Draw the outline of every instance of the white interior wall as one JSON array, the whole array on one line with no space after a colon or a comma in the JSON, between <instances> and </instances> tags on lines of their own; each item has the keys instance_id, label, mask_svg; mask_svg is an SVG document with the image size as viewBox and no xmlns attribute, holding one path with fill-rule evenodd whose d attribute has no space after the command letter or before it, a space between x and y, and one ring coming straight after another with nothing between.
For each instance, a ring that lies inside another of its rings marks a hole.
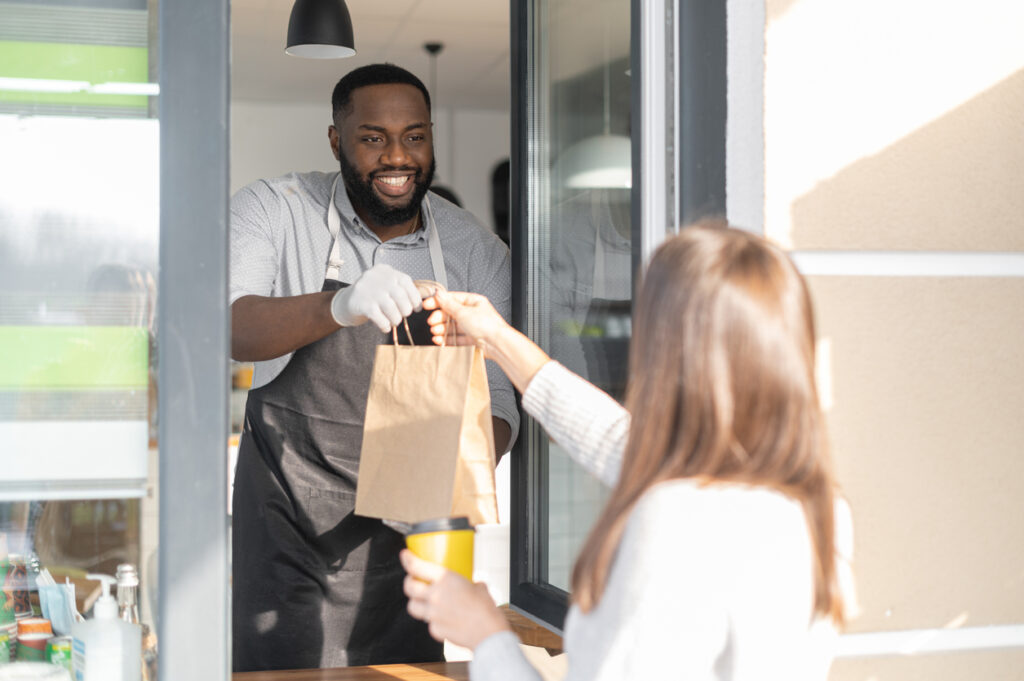
<instances>
[{"instance_id":1,"label":"white interior wall","mask_svg":"<svg viewBox=\"0 0 1024 681\"><path fill-rule=\"evenodd\" d=\"M230 184L232 192L257 179L281 175L292 171L333 170L337 168L328 143L327 130L331 122L329 106L304 104L288 105L248 101L232 101L231 106L231 171ZM490 197L490 177L494 166L510 154L510 116L508 111L474 110L435 108L433 115L437 173L435 182L452 188L460 198L465 208L475 214L483 224L493 230Z\"/></svg>"}]
</instances>

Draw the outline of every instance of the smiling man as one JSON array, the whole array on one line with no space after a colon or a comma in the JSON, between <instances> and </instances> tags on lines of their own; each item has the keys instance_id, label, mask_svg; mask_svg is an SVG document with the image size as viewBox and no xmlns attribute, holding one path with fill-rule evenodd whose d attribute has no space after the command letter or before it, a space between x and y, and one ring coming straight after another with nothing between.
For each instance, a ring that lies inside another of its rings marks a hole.
<instances>
[{"instance_id":1,"label":"smiling man","mask_svg":"<svg viewBox=\"0 0 1024 681\"><path fill-rule=\"evenodd\" d=\"M416 342L429 342L415 279L436 280L452 290L476 291L488 297L507 319L510 308L510 262L507 247L470 214L429 191L434 169L430 98L421 81L406 70L386 63L355 69L339 81L332 95L333 124L327 131L341 173L296 173L247 185L231 199L231 295L233 359L255 362L253 385L248 397L233 491L233 666L236 671L322 667L441 660L442 650L423 625L406 614L398 553L405 539L379 521L353 514L365 406L376 345L390 341L390 329L408 317ZM497 452L506 452L519 426L511 385L497 367L488 367Z\"/></svg>"}]
</instances>

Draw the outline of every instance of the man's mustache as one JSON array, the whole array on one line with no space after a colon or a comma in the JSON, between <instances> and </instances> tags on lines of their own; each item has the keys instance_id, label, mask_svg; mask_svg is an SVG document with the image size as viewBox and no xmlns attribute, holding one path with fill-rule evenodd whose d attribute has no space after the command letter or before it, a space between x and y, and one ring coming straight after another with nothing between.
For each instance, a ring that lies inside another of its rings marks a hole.
<instances>
[{"instance_id":1,"label":"man's mustache","mask_svg":"<svg viewBox=\"0 0 1024 681\"><path fill-rule=\"evenodd\" d=\"M385 168L377 169L369 173L368 177L372 179L379 175L384 173L403 172L411 172L418 176L422 175L422 169L414 167L404 166L403 167Z\"/></svg>"}]
</instances>

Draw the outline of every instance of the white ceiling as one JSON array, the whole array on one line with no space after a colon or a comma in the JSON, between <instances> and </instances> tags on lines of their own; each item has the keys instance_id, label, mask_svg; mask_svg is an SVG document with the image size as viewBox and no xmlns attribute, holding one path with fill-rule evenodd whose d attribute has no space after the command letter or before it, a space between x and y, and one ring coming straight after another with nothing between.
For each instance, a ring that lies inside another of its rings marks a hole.
<instances>
[{"instance_id":1,"label":"white ceiling","mask_svg":"<svg viewBox=\"0 0 1024 681\"><path fill-rule=\"evenodd\" d=\"M428 42L442 42L444 47L437 57L437 91L431 93L436 107L508 110L510 105L509 0L346 0L354 26L357 56L340 60L315 60L285 56L284 47L292 0L231 0L232 67L231 80L232 99L294 104L320 104L328 107L333 86L343 74L365 64L388 61L409 69L430 88L430 56L422 46Z\"/></svg>"}]
</instances>

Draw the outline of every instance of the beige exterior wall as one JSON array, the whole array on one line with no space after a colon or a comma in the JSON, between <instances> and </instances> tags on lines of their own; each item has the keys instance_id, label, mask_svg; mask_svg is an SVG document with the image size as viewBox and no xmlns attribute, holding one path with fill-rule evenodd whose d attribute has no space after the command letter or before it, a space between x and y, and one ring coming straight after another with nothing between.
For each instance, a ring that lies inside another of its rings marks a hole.
<instances>
[{"instance_id":1,"label":"beige exterior wall","mask_svg":"<svg viewBox=\"0 0 1024 681\"><path fill-rule=\"evenodd\" d=\"M925 657L908 655L888 658L873 658L857 660L838 660L833 667L829 681L944 681L948 680L977 681L1020 681L1024 667L1024 651L1011 651L983 652L962 652L930 655Z\"/></svg>"},{"instance_id":2,"label":"beige exterior wall","mask_svg":"<svg viewBox=\"0 0 1024 681\"><path fill-rule=\"evenodd\" d=\"M810 277L817 311L819 338L830 350L822 357L831 405L828 415L839 477L854 512L856 569L862 613L850 626L852 632L1018 623L1024 620L1024 461L1020 447L1024 441L1024 360L1024 278L894 278Z\"/></svg>"},{"instance_id":3,"label":"beige exterior wall","mask_svg":"<svg viewBox=\"0 0 1024 681\"><path fill-rule=\"evenodd\" d=\"M840 480L853 508L856 531L856 571L862 611L848 629L854 633L1024 624L1024 288L1024 277L903 277L811 276L810 281L818 315L823 364L820 371ZM764 104L764 230L768 236L794 250L1024 253L1024 2L1005 0L766 0L765 9ZM886 681L897 679L1024 679L1024 650L915 654L913 645L896 656L838 660L832 672L833 680Z\"/></svg>"},{"instance_id":4,"label":"beige exterior wall","mask_svg":"<svg viewBox=\"0 0 1024 681\"><path fill-rule=\"evenodd\" d=\"M1023 250L1024 178L1024 3L1008 0L767 0L765 46L765 229L771 237L799 249Z\"/></svg>"}]
</instances>

